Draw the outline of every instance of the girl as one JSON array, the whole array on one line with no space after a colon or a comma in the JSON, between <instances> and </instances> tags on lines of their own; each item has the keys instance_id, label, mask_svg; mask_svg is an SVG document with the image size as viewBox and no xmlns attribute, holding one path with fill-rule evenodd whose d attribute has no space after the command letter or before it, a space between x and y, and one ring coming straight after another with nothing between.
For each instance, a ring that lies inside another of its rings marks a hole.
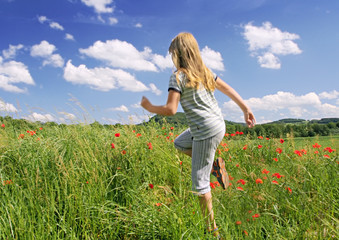
<instances>
[{"instance_id":1,"label":"girl","mask_svg":"<svg viewBox=\"0 0 339 240\"><path fill-rule=\"evenodd\" d=\"M192 189L199 197L200 206L203 214L206 218L207 230L217 236L219 236L218 229L215 222L212 207L212 198L210 186L210 171L217 176L221 186L225 189L228 185L228 177L223 159L219 158L214 163L215 151L225 135L225 123L220 109L214 95L214 90L217 89L232 99L243 111L246 124L250 127L254 127L255 121L253 113L236 91L208 69L203 62L200 53L198 44L192 34L188 33L181 33L173 39L169 48L169 52L172 56L172 60L177 70L170 77L167 102L164 106L154 106L146 97L142 97L141 106L150 112L165 116L174 115L177 111L179 100L185 113L190 128L185 131L175 139L174 144L177 149L192 158Z\"/></svg>"}]
</instances>

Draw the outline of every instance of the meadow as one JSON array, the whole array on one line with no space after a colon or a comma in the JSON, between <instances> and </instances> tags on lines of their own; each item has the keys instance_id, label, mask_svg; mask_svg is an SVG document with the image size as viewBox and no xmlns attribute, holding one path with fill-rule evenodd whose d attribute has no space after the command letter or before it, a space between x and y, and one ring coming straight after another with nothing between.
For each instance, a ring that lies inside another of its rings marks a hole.
<instances>
[{"instance_id":1,"label":"meadow","mask_svg":"<svg viewBox=\"0 0 339 240\"><path fill-rule=\"evenodd\" d=\"M205 222L201 215L198 200L191 192L190 167L190 158L181 154L173 147L173 139L185 129L179 126L153 123L146 126L126 125L105 127L100 125L37 126L33 130L26 127L19 128L6 121L0 128L0 239L214 239L204 233ZM223 191L212 175L211 183L215 216L222 235L226 239L338 239L338 173L339 161L338 156L339 136L303 138L278 138L272 139L265 136L246 136L241 132L226 134L216 153L216 157L222 157L226 162L226 167L230 176L230 187Z\"/></svg>"}]
</instances>

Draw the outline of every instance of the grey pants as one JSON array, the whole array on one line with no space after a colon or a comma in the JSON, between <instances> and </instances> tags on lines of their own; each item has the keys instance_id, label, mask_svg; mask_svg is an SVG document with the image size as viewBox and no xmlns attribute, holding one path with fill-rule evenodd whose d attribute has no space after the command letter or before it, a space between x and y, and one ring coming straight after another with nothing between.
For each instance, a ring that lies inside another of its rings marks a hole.
<instances>
[{"instance_id":1,"label":"grey pants","mask_svg":"<svg viewBox=\"0 0 339 240\"><path fill-rule=\"evenodd\" d=\"M181 151L186 151L192 149L192 171L191 175L192 181L192 189L195 194L199 195L207 193L211 191L210 184L210 176L216 150L223 138L225 133L225 127L219 133L212 137L202 140L194 141L189 128L182 133L175 139L174 144L177 149Z\"/></svg>"}]
</instances>

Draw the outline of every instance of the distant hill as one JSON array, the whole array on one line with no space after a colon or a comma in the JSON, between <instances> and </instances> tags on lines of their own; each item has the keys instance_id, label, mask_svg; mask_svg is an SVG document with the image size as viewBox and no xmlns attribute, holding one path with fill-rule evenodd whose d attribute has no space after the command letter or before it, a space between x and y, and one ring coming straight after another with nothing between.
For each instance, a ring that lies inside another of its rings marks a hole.
<instances>
[{"instance_id":1,"label":"distant hill","mask_svg":"<svg viewBox=\"0 0 339 240\"><path fill-rule=\"evenodd\" d=\"M297 124L295 125L310 123L327 124L331 122L335 123L339 122L339 118L323 118L319 120L307 120L303 119L285 118L287 119L283 119L267 123L265 123L265 125L270 124ZM179 125L187 125L186 115L182 112L177 112L175 115L171 116L165 116L155 115L148 121L151 122L153 121L161 123L166 122L170 124ZM242 123L225 120L226 124L229 125L240 125L244 126L245 124L246 123Z\"/></svg>"}]
</instances>

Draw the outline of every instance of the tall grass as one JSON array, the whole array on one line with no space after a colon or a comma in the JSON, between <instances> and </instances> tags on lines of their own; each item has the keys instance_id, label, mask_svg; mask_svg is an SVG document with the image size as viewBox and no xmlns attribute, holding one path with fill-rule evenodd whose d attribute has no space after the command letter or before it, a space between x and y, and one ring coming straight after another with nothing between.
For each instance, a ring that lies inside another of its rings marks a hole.
<instances>
[{"instance_id":1,"label":"tall grass","mask_svg":"<svg viewBox=\"0 0 339 240\"><path fill-rule=\"evenodd\" d=\"M0 129L0 193L0 239L207 239L212 237L204 234L205 227L197 199L191 194L190 159L176 151L172 142L183 129L175 128L167 124L162 125L105 127L98 125L83 125L53 126L40 129L17 129L6 123L6 127ZM323 150L327 147L338 150L338 138L286 139L281 144L280 139L261 139L251 140L247 137L238 135L224 139L216 154L226 160L232 185L224 192L216 183L212 191L217 224L226 239L333 239L338 237L338 151ZM321 144L321 148L312 148L315 143ZM302 150L300 156L294 152ZM277 148L282 149L281 153L277 153ZM246 185L239 183L241 178ZM217 180L211 177L213 183Z\"/></svg>"}]
</instances>

